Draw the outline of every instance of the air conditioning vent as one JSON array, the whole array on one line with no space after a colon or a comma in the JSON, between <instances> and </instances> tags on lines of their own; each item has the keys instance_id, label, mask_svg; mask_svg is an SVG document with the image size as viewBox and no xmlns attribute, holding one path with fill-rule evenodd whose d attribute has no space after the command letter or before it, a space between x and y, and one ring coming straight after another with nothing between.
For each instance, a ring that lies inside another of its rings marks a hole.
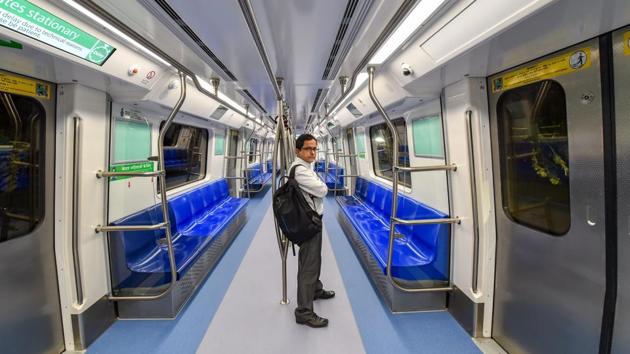
<instances>
[{"instance_id":1,"label":"air conditioning vent","mask_svg":"<svg viewBox=\"0 0 630 354\"><path fill-rule=\"evenodd\" d=\"M178 25L199 48L222 70L231 81L237 81L237 79L234 75L205 44L177 13L165 0L155 0L154 2L172 19L174 23ZM149 10L154 7L151 0L143 0ZM152 12L156 13L156 9Z\"/></svg>"},{"instance_id":2,"label":"air conditioning vent","mask_svg":"<svg viewBox=\"0 0 630 354\"><path fill-rule=\"evenodd\" d=\"M356 118L363 116L363 113L360 111L358 109L353 103L349 103L346 107L347 110Z\"/></svg>"},{"instance_id":3,"label":"air conditioning vent","mask_svg":"<svg viewBox=\"0 0 630 354\"><path fill-rule=\"evenodd\" d=\"M373 3L373 0L365 0L360 2L359 0L349 0L346 7L325 68L323 73L322 80L333 80L351 47Z\"/></svg>"},{"instance_id":4,"label":"air conditioning vent","mask_svg":"<svg viewBox=\"0 0 630 354\"><path fill-rule=\"evenodd\" d=\"M317 90L316 95L314 99L313 104L311 110L311 112L316 112L318 108L320 99L322 98L322 93L324 89L321 89L321 88ZM328 90L327 88L326 91Z\"/></svg>"},{"instance_id":5,"label":"air conditioning vent","mask_svg":"<svg viewBox=\"0 0 630 354\"><path fill-rule=\"evenodd\" d=\"M224 106L220 105L219 106L210 116L210 118L217 120L219 120L228 110L228 108Z\"/></svg>"}]
</instances>

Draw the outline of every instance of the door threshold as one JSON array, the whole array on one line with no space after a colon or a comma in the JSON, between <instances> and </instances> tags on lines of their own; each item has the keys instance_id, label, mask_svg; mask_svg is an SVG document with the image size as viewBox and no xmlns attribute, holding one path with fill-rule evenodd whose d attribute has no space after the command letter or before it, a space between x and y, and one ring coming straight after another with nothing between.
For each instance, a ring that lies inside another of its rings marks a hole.
<instances>
[{"instance_id":1,"label":"door threshold","mask_svg":"<svg viewBox=\"0 0 630 354\"><path fill-rule=\"evenodd\" d=\"M473 341L481 351L485 354L508 354L508 352L503 349L494 339L490 338L473 338Z\"/></svg>"}]
</instances>

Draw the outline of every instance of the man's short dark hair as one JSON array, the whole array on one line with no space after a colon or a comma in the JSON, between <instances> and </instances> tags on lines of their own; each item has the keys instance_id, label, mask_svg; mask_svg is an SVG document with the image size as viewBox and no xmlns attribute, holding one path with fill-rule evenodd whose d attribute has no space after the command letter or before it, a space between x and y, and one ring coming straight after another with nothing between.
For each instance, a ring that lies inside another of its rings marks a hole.
<instances>
[{"instance_id":1,"label":"man's short dark hair","mask_svg":"<svg viewBox=\"0 0 630 354\"><path fill-rule=\"evenodd\" d=\"M313 135L309 134L301 134L296 140L296 149L302 149L304 145L304 142L310 140L317 140Z\"/></svg>"}]
</instances>

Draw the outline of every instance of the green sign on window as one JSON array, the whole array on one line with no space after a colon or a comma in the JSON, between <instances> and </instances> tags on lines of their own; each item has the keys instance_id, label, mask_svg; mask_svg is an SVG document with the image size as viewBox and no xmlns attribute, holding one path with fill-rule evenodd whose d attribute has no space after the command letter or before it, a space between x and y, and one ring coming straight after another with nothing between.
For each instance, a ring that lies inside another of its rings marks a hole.
<instances>
[{"instance_id":1,"label":"green sign on window","mask_svg":"<svg viewBox=\"0 0 630 354\"><path fill-rule=\"evenodd\" d=\"M364 159L366 158L365 136L365 132L359 132L356 139L357 151L359 158Z\"/></svg>"},{"instance_id":2,"label":"green sign on window","mask_svg":"<svg viewBox=\"0 0 630 354\"><path fill-rule=\"evenodd\" d=\"M116 49L105 42L83 31L41 8L25 0L0 0L0 26L4 27L49 45L98 65L102 65Z\"/></svg>"},{"instance_id":3,"label":"green sign on window","mask_svg":"<svg viewBox=\"0 0 630 354\"><path fill-rule=\"evenodd\" d=\"M415 156L435 158L444 158L444 152L443 145L441 120L439 116L432 116L414 120L412 124L414 150Z\"/></svg>"},{"instance_id":4,"label":"green sign on window","mask_svg":"<svg viewBox=\"0 0 630 354\"><path fill-rule=\"evenodd\" d=\"M217 155L224 155L224 143L225 137L222 135L215 135L215 150L214 154Z\"/></svg>"}]
</instances>

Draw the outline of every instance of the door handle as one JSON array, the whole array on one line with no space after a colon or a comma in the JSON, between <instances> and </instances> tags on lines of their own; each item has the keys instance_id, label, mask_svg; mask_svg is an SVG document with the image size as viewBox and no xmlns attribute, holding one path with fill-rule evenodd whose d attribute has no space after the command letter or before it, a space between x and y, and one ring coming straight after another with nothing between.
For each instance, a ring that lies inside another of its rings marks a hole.
<instances>
[{"instance_id":1,"label":"door handle","mask_svg":"<svg viewBox=\"0 0 630 354\"><path fill-rule=\"evenodd\" d=\"M597 222L597 217L595 216L595 212L593 211L593 207L589 205L586 205L586 221L589 226L596 226Z\"/></svg>"}]
</instances>

